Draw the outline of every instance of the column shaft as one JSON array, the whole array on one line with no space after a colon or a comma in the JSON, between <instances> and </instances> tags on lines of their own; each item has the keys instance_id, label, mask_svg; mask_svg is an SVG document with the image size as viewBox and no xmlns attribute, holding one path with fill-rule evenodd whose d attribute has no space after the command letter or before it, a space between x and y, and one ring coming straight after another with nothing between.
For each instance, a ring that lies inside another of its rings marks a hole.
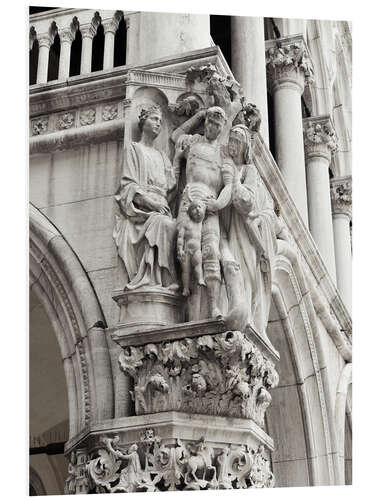
<instances>
[{"instance_id":1,"label":"column shaft","mask_svg":"<svg viewBox=\"0 0 375 500\"><path fill-rule=\"evenodd\" d=\"M260 110L262 119L260 129L261 134L266 144L269 144L268 130L267 88L265 61L264 22L263 18L257 17L235 16L231 18L232 69L235 77L242 86L246 100L256 105Z\"/></svg>"},{"instance_id":2,"label":"column shaft","mask_svg":"<svg viewBox=\"0 0 375 500\"><path fill-rule=\"evenodd\" d=\"M43 83L47 83L48 71L49 55L50 45L48 46L49 45L43 43L39 43L39 51L38 62L37 75L37 79L36 84Z\"/></svg>"},{"instance_id":3,"label":"column shaft","mask_svg":"<svg viewBox=\"0 0 375 500\"><path fill-rule=\"evenodd\" d=\"M315 241L332 279L336 282L336 277L335 256L333 230L332 220L329 177L329 160L321 156L307 158L306 165L307 186L308 198L308 205L309 227L312 235Z\"/></svg>"},{"instance_id":4,"label":"column shaft","mask_svg":"<svg viewBox=\"0 0 375 500\"><path fill-rule=\"evenodd\" d=\"M91 35L87 34L86 35L82 34L82 44L81 63L80 74L87 74L91 72L92 49L92 41L93 37Z\"/></svg>"},{"instance_id":5,"label":"column shaft","mask_svg":"<svg viewBox=\"0 0 375 500\"><path fill-rule=\"evenodd\" d=\"M345 304L349 311L351 313L352 301L352 259L351 250L350 227L350 220L348 216L344 214L333 214L333 225L335 248L337 282L338 289Z\"/></svg>"},{"instance_id":6,"label":"column shaft","mask_svg":"<svg viewBox=\"0 0 375 500\"><path fill-rule=\"evenodd\" d=\"M71 50L71 42L67 40L63 40L61 44L60 58L59 63L59 68L58 79L60 80L65 79L69 77L70 62Z\"/></svg>"},{"instance_id":7,"label":"column shaft","mask_svg":"<svg viewBox=\"0 0 375 500\"><path fill-rule=\"evenodd\" d=\"M301 97L299 87L291 83L279 86L274 93L275 142L275 148L276 160L292 198L295 203L300 214L306 225L308 221L307 210L306 180L305 169L303 135L301 104Z\"/></svg>"},{"instance_id":8,"label":"column shaft","mask_svg":"<svg viewBox=\"0 0 375 500\"><path fill-rule=\"evenodd\" d=\"M103 68L104 70L113 68L114 62L114 47L115 33L109 30L105 32L104 53Z\"/></svg>"}]
</instances>

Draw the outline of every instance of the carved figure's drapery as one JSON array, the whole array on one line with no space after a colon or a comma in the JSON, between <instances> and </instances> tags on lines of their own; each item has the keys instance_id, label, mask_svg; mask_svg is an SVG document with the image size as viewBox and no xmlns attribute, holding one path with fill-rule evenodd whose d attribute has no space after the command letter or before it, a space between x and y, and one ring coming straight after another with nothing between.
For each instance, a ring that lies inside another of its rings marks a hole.
<instances>
[{"instance_id":1,"label":"carved figure's drapery","mask_svg":"<svg viewBox=\"0 0 375 500\"><path fill-rule=\"evenodd\" d=\"M121 208L122 216L117 217L114 232L114 236L118 249L119 256L123 260L129 281L125 288L134 289L144 286L160 286L167 287L176 283L175 260L175 244L176 224L170 212L167 197L176 185L176 180L172 165L165 153L133 141L129 146L125 148L121 184L116 199ZM165 213L140 207L135 200L137 194L151 198L154 202L163 206Z\"/></svg>"},{"instance_id":2,"label":"carved figure's drapery","mask_svg":"<svg viewBox=\"0 0 375 500\"><path fill-rule=\"evenodd\" d=\"M229 247L234 259L240 266L240 274L241 286L248 309L248 322L259 334L264 334L267 326L271 299L272 273L273 261L276 253L275 216L274 210L266 196L266 192L256 168L252 163L236 167L240 175L240 182L233 185L232 206L228 236ZM263 254L254 239L257 235L264 250ZM248 214L256 214L256 218L250 218Z\"/></svg>"}]
</instances>

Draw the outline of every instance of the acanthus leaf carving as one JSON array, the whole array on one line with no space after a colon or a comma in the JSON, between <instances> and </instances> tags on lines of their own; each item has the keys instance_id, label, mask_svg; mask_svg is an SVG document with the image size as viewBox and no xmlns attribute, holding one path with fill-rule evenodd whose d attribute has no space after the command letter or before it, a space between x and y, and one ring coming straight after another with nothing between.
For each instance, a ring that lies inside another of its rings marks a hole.
<instances>
[{"instance_id":1,"label":"acanthus leaf carving","mask_svg":"<svg viewBox=\"0 0 375 500\"><path fill-rule=\"evenodd\" d=\"M119 360L122 370L134 379L134 396L136 415L173 410L178 411L252 419L259 425L264 426L264 414L271 401L269 389L278 385L278 376L273 363L241 332L237 331L210 336L205 336L128 348L121 353Z\"/></svg>"}]
</instances>

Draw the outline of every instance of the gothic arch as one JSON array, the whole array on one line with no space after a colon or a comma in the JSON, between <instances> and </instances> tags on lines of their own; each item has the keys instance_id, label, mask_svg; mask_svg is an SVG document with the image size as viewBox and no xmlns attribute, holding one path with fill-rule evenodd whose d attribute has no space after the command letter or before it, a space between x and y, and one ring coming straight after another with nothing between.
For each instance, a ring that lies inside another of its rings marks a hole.
<instances>
[{"instance_id":1,"label":"gothic arch","mask_svg":"<svg viewBox=\"0 0 375 500\"><path fill-rule=\"evenodd\" d=\"M334 420L330 406L326 381L321 372L321 367L326 366L323 358L323 352L316 326L316 317L311 298L296 253L290 245L284 241L278 240L278 254L275 264L275 271L272 291L273 295L268 332L271 341L280 353L280 362L278 366L280 377L280 384L273 392L273 402L268 410L267 421L270 434L278 445L272 457L274 472L281 482L278 486L326 485L334 484L337 473L337 457L333 455L336 450L336 441L334 433Z\"/></svg>"},{"instance_id":2,"label":"gothic arch","mask_svg":"<svg viewBox=\"0 0 375 500\"><path fill-rule=\"evenodd\" d=\"M335 417L338 445L338 452L340 464L339 473L339 484L346 484L345 477L345 427L348 422L351 430L351 394L350 394L352 382L352 364L348 362L342 370L338 384L336 395L335 412Z\"/></svg>"},{"instance_id":3,"label":"gothic arch","mask_svg":"<svg viewBox=\"0 0 375 500\"><path fill-rule=\"evenodd\" d=\"M111 367L105 331L105 320L95 292L80 261L70 246L57 229L40 211L30 204L30 287L43 305L54 329L64 367L68 394L69 416L69 439L97 419L111 418L113 413L113 392Z\"/></svg>"}]
</instances>

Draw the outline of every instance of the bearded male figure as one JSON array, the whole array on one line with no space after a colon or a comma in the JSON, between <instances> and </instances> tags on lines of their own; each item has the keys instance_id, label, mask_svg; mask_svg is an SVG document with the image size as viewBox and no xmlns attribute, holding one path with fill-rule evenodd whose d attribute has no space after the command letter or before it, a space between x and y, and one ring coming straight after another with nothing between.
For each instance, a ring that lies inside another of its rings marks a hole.
<instances>
[{"instance_id":1,"label":"bearded male figure","mask_svg":"<svg viewBox=\"0 0 375 500\"><path fill-rule=\"evenodd\" d=\"M226 115L221 107L215 106L200 111L180 127L173 132L171 139L176 143L176 150L174 164L178 163L182 158L186 158L186 186L183 193L179 209L178 222L186 216L186 212L191 202L197 200L204 201L207 208L206 216L202 224L202 250L203 276L207 287L208 309L209 317L214 318L221 316L221 312L218 305L218 300L220 295L221 275L220 261L221 257L220 246L220 228L218 211L229 204L231 197L231 182L226 186L226 177L222 165L222 147L219 141L219 137L226 122ZM197 127L204 118L204 136L198 134L190 135L186 133ZM189 319L200 319L195 317Z\"/></svg>"}]
</instances>

